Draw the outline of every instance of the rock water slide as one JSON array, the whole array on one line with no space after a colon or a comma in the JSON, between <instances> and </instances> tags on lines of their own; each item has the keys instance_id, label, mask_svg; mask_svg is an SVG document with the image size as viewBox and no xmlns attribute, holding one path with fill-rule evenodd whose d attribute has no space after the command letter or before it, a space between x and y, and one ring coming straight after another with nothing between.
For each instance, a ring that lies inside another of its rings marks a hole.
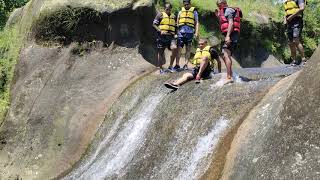
<instances>
[{"instance_id":1,"label":"rock water slide","mask_svg":"<svg viewBox=\"0 0 320 180\"><path fill-rule=\"evenodd\" d=\"M0 179L172 179L271 179L311 177L318 178L319 153L318 149L319 125L319 79L312 78L319 75L319 49L305 69L299 74L290 75L300 69L293 68L257 68L236 70L237 80L233 85L219 86L221 75L216 75L211 79L198 84L191 82L186 84L176 92L171 92L163 86L163 82L177 78L181 74L169 74L162 76L147 73L154 69L146 60L151 62L152 46L147 46L144 37L148 38L148 34L133 34L133 44L122 43L122 35L127 35L126 27L132 27L125 17L121 16L124 20L119 23L110 24L112 36L106 35L108 41L113 42L107 49L95 43L81 56L73 53L76 45L72 43L65 47L44 47L29 41L21 53L21 58L16 69L10 110L0 130L1 143L0 148ZM120 2L121 12L128 13L128 7L151 7L144 5L145 1ZM53 6L54 1L30 1L25 9L37 7ZM92 3L95 8L115 9L116 1L109 1L108 5ZM145 16L138 11L131 17L139 22ZM118 11L114 11L114 19L119 19L117 15ZM120 25L124 31L116 33ZM87 6L85 1L81 2Z\"/></svg>"},{"instance_id":2,"label":"rock water slide","mask_svg":"<svg viewBox=\"0 0 320 180\"><path fill-rule=\"evenodd\" d=\"M65 175L63 179L193 179L198 179L203 176L212 179L217 179L222 171L226 155L235 132L238 127L250 111L269 90L273 86L281 79L276 76L271 76L267 79L254 79L248 82L238 80L234 85L218 86L221 75L215 75L213 79L205 81L198 85L192 82L188 83L176 92L171 92L163 86L164 82L181 75L181 73L173 76L170 74L159 77L158 75L150 75L140 80L128 88L110 110L107 115L87 153L73 169ZM247 77L254 77L257 73L243 70L247 73Z\"/></svg>"}]
</instances>

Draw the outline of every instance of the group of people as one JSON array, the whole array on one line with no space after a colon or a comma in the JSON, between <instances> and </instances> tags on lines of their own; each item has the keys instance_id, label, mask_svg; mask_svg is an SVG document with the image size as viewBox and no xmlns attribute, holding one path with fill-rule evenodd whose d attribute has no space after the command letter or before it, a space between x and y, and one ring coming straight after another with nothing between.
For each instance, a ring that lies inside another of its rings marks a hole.
<instances>
[{"instance_id":1,"label":"group of people","mask_svg":"<svg viewBox=\"0 0 320 180\"><path fill-rule=\"evenodd\" d=\"M233 82L232 62L231 57L233 52L237 45L240 34L240 21L242 17L241 9L237 8L229 7L227 1L228 0L217 0L216 2L218 9L215 13L219 20L220 24L220 30L223 35L224 39L221 44L221 53L217 51L214 47L209 46L207 39L200 38L198 42L198 48L191 62L191 45L193 39L199 39L199 16L196 8L191 6L191 0L183 0L183 6L177 16L177 18L172 12L172 5L169 3L165 3L164 12L158 13L153 22L153 26L157 31L158 35L157 37L158 59L159 71L161 75L167 71L172 72L182 70L189 70L189 65L188 64L190 61L192 65L192 69L176 81L165 83L165 86L171 89L176 90L184 83L190 80L196 80L196 84L202 79L209 78L216 63L219 74L221 71L221 62L225 63L227 74L224 84L231 83ZM292 65L298 65L296 51L299 51L302 59L302 63L305 63L304 50L300 38L303 25L303 11L305 7L305 0L287 0L284 2L285 12L284 24L287 24L287 33L289 40L289 46L291 51ZM171 52L169 67L165 70L162 65L165 63L165 54L164 52L167 47ZM182 69L180 66L180 60L182 49L186 45L185 57L185 61ZM175 61L175 67L173 65Z\"/></svg>"}]
</instances>

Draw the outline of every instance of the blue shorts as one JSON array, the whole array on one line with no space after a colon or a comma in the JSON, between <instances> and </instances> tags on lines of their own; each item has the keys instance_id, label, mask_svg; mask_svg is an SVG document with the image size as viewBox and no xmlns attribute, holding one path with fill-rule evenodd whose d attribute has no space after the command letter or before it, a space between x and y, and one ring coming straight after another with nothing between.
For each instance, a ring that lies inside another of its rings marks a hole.
<instances>
[{"instance_id":1,"label":"blue shorts","mask_svg":"<svg viewBox=\"0 0 320 180\"><path fill-rule=\"evenodd\" d=\"M178 47L184 48L183 47L185 46L183 45L188 45L192 43L193 38L194 34L192 33L180 33L179 31L178 36L177 43Z\"/></svg>"}]
</instances>

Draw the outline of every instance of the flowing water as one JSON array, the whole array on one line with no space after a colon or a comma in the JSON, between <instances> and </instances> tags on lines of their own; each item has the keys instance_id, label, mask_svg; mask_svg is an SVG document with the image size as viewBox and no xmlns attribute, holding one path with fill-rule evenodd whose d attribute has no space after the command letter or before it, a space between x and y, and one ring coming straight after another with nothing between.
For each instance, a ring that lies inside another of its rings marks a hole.
<instances>
[{"instance_id":1,"label":"flowing water","mask_svg":"<svg viewBox=\"0 0 320 180\"><path fill-rule=\"evenodd\" d=\"M252 70L235 73L235 83L227 86L219 86L219 82L224 75L216 75L210 80L203 81L200 85L192 82L186 84L177 91L172 92L163 86L163 82L176 78L169 75L160 76L149 76L139 81L127 89L107 114L104 122L84 157L63 179L175 179L180 180L197 179L208 176L213 179L217 179L223 168L224 158L227 152L231 137L245 116L274 84L278 82L279 78L273 77L258 81L246 82L240 77L245 73L254 74ZM218 173L211 175L210 171L217 171Z\"/></svg>"}]
</instances>

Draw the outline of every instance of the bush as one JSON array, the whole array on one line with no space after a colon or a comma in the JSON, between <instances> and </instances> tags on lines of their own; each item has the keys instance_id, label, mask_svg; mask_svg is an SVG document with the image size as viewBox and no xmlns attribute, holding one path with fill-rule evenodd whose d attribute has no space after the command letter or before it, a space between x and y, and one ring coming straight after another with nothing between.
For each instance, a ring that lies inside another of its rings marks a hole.
<instances>
[{"instance_id":1,"label":"bush","mask_svg":"<svg viewBox=\"0 0 320 180\"><path fill-rule=\"evenodd\" d=\"M5 25L7 20L10 13L11 12L16 8L22 7L24 5L29 1L27 0L0 0L0 31Z\"/></svg>"},{"instance_id":2,"label":"bush","mask_svg":"<svg viewBox=\"0 0 320 180\"><path fill-rule=\"evenodd\" d=\"M90 37L84 35L84 33L89 33L85 31L90 26L96 24L103 24L101 17L103 15L99 12L89 8L81 8L65 7L56 11L48 12L44 12L40 15L40 19L37 20L35 24L33 24L32 30L35 34L35 39L43 41L52 41L67 44L73 41L91 41L96 39L93 35Z\"/></svg>"},{"instance_id":3,"label":"bush","mask_svg":"<svg viewBox=\"0 0 320 180\"><path fill-rule=\"evenodd\" d=\"M14 70L15 65L19 57L20 49L22 46L22 38L19 34L17 28L11 28L0 32L0 125L4 117L9 106L10 88L10 86L12 81Z\"/></svg>"}]
</instances>

